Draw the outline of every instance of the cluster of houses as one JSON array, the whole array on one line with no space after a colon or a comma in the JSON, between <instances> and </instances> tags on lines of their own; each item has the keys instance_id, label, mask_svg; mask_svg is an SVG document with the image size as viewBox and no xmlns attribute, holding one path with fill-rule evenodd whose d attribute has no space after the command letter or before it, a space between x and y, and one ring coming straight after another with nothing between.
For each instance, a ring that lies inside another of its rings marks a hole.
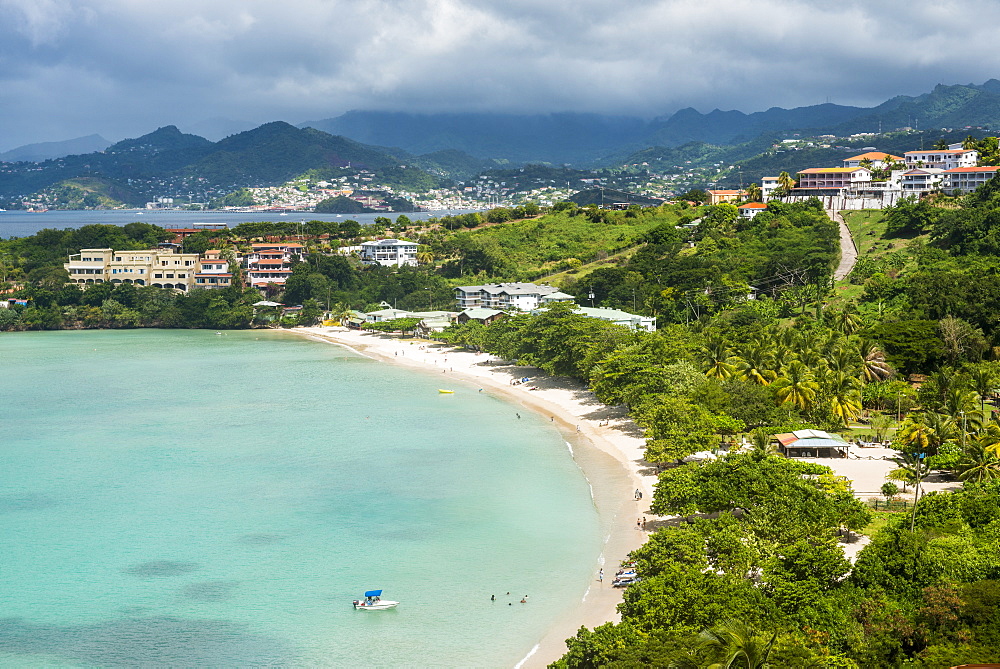
<instances>
[{"instance_id":1,"label":"cluster of houses","mask_svg":"<svg viewBox=\"0 0 1000 669\"><path fill-rule=\"evenodd\" d=\"M844 159L842 166L809 168L799 172L796 186L780 196L783 201L796 201L817 197L830 209L882 208L894 205L904 197L919 197L934 191L970 193L992 179L1000 168L995 166L978 166L978 152L953 143L945 149L907 151L900 156L874 150ZM746 198L746 192L741 190L710 190L708 203L734 202ZM781 185L778 177L761 178L761 198L764 202L776 198ZM765 207L760 202L740 206L741 215L751 218Z\"/></svg>"},{"instance_id":2,"label":"cluster of houses","mask_svg":"<svg viewBox=\"0 0 1000 669\"><path fill-rule=\"evenodd\" d=\"M453 323L463 324L472 321L489 324L514 312L538 313L542 309L556 302L575 303L576 298L560 291L553 286L528 283L513 282L455 287L455 295L458 311L429 311L421 312L396 309L384 302L381 309L370 312L354 312L348 324L354 327L364 327L365 322L386 322L398 319L411 318L420 319L416 331L426 334L438 333ZM614 309L578 306L574 304L573 311L587 317L600 319L636 330L652 331L656 329L656 317L641 316Z\"/></svg>"},{"instance_id":3,"label":"cluster of houses","mask_svg":"<svg viewBox=\"0 0 1000 669\"><path fill-rule=\"evenodd\" d=\"M232 271L219 250L209 250L202 254L181 252L179 242L167 242L154 249L131 251L118 251L108 248L82 249L80 253L70 255L64 266L72 282L79 284L108 283L169 288L185 292L193 288L226 288L232 284ZM293 242L253 243L250 251L233 257L244 269L245 282L250 286L283 285L291 274L293 264L300 261L305 253L304 245ZM393 266L416 265L417 243L394 239L383 239L360 244L359 254L363 263Z\"/></svg>"}]
</instances>

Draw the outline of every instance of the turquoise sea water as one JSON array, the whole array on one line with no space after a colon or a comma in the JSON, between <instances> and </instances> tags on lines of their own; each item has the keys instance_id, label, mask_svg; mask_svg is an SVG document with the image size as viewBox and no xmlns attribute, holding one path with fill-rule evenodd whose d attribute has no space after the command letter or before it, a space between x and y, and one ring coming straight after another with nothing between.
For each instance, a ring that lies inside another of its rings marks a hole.
<instances>
[{"instance_id":1,"label":"turquoise sea water","mask_svg":"<svg viewBox=\"0 0 1000 669\"><path fill-rule=\"evenodd\" d=\"M552 423L472 388L455 384L456 395L439 395L440 377L370 360L338 347L278 333L141 330L0 334L0 537L0 666L112 666L116 665L227 666L263 665L511 666L528 652L552 620L578 601L595 571L601 533L586 481ZM349 603L371 588L385 588L384 598L402 601L394 612L356 612Z\"/></svg>"}]
</instances>

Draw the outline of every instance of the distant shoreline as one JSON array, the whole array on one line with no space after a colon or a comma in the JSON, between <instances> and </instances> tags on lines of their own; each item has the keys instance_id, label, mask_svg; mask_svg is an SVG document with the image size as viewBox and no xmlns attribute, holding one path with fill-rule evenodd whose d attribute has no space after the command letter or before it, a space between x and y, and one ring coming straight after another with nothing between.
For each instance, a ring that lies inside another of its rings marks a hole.
<instances>
[{"instance_id":1,"label":"distant shoreline","mask_svg":"<svg viewBox=\"0 0 1000 669\"><path fill-rule=\"evenodd\" d=\"M618 563L646 540L647 532L637 530L637 519L658 520L648 511L656 478L643 464L644 440L623 409L604 406L585 388L569 379L544 376L537 370L505 364L491 364L491 356L453 348L439 343L345 330L341 328L309 327L282 330L286 332L347 347L364 356L428 372L440 372L443 379L462 379L464 386L470 382L481 389L547 417L559 425L568 443L577 447L572 455L590 484L594 503L600 516L603 539L602 551L594 566L593 580L580 601L539 635L536 645L517 666L521 669L546 666L566 653L565 639L575 635L580 626L594 627L607 622L620 620L616 607L622 600L622 591L611 586ZM528 373L533 376L532 382L521 385L510 384ZM643 493L642 501L635 500L636 489ZM604 571L603 581L596 580L601 567Z\"/></svg>"}]
</instances>

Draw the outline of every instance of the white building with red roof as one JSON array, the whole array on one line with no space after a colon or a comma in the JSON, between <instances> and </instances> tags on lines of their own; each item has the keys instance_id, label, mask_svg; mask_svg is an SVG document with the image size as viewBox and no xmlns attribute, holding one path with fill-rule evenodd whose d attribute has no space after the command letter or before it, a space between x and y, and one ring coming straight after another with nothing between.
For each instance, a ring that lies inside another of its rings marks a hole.
<instances>
[{"instance_id":1,"label":"white building with red roof","mask_svg":"<svg viewBox=\"0 0 1000 669\"><path fill-rule=\"evenodd\" d=\"M753 219L758 214L767 209L767 205L759 202L753 202L740 205L738 206L739 214L742 218Z\"/></svg>"},{"instance_id":2,"label":"white building with red roof","mask_svg":"<svg viewBox=\"0 0 1000 669\"><path fill-rule=\"evenodd\" d=\"M962 149L947 149L943 150L931 150L907 151L904 155L905 164L909 168L933 168L945 170L966 167L976 167L978 160L978 152L974 150Z\"/></svg>"},{"instance_id":3,"label":"white building with red roof","mask_svg":"<svg viewBox=\"0 0 1000 669\"><path fill-rule=\"evenodd\" d=\"M963 167L946 170L942 187L947 191L959 190L964 193L972 192L992 179L997 173L1000 167L993 166L985 167Z\"/></svg>"}]
</instances>

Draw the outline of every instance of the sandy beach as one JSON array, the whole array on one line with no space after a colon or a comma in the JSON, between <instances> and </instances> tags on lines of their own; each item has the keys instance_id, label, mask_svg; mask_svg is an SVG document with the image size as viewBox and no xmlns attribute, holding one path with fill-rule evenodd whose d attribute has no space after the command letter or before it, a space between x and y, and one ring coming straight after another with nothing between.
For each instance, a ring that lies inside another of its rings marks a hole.
<instances>
[{"instance_id":1,"label":"sandy beach","mask_svg":"<svg viewBox=\"0 0 1000 669\"><path fill-rule=\"evenodd\" d=\"M628 417L624 408L606 406L581 384L571 379L548 376L534 368L517 366L488 355L459 349L436 342L355 331L337 327L310 327L285 330L291 333L345 346L374 359L442 375L442 388L495 394L549 418L557 425L573 448L574 457L590 483L605 539L601 555L595 565L593 582L580 601L541 635L531 652L518 666L523 668L542 667L562 656L566 652L565 639L574 635L580 626L594 627L619 618L616 608L622 599L622 589L613 588L611 582L621 560L646 540L647 532L636 525L645 516L650 531L660 519L649 512L656 475L643 459L645 443L640 430ZM598 581L598 571L603 565L604 579ZM642 500L636 500L636 490L642 492ZM515 383L529 377L529 383Z\"/></svg>"},{"instance_id":2,"label":"sandy beach","mask_svg":"<svg viewBox=\"0 0 1000 669\"><path fill-rule=\"evenodd\" d=\"M291 333L349 347L364 356L441 375L441 388L459 391L489 392L547 417L560 427L590 485L605 537L602 552L594 568L594 580L580 601L538 638L538 643L518 667L528 668L545 666L565 654L565 639L575 635L580 626L591 628L620 618L616 609L624 591L610 586L621 559L644 542L649 532L671 519L655 516L649 510L657 474L643 459L645 443L639 428L629 419L624 408L604 405L581 383L562 377L551 377L534 368L519 366L489 356L431 341L328 327L286 329ZM858 498L881 497L880 488L895 465L890 459L897 453L889 448L854 448L847 459L801 459L831 467L836 474L849 478ZM847 534L841 542L846 556L853 561L860 549L870 541L868 537ZM954 489L956 483L930 480L923 485L925 491ZM637 528L637 520L647 519L646 528ZM598 580L598 569L604 568L604 580ZM637 501L635 491L642 492L642 499Z\"/></svg>"}]
</instances>

